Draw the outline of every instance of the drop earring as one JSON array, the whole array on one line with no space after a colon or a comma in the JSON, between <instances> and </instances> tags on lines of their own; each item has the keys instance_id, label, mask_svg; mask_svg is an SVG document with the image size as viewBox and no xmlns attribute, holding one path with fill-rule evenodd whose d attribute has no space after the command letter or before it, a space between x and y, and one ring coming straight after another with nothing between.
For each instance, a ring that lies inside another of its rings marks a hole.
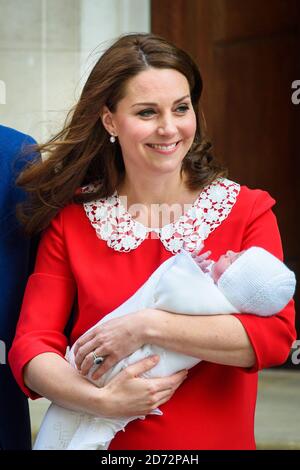
<instances>
[{"instance_id":1,"label":"drop earring","mask_svg":"<svg viewBox=\"0 0 300 470\"><path fill-rule=\"evenodd\" d=\"M116 137L113 135L110 136L110 141L112 144L116 142Z\"/></svg>"}]
</instances>

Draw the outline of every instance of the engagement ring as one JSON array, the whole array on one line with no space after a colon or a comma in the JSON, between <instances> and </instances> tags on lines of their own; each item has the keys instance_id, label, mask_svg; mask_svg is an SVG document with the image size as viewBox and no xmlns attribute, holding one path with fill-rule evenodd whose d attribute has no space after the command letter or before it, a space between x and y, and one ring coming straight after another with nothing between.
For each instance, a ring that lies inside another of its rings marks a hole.
<instances>
[{"instance_id":1,"label":"engagement ring","mask_svg":"<svg viewBox=\"0 0 300 470\"><path fill-rule=\"evenodd\" d=\"M95 352L93 350L93 356L94 360L93 361L94 365L98 365L102 363L104 361L104 357L100 356L97 356Z\"/></svg>"}]
</instances>

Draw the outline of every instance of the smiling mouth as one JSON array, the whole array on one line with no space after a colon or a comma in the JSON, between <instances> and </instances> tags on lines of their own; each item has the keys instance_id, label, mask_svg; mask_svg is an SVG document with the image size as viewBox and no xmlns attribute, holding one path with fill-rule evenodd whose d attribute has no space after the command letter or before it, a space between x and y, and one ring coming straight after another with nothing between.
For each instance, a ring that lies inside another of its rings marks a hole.
<instances>
[{"instance_id":1,"label":"smiling mouth","mask_svg":"<svg viewBox=\"0 0 300 470\"><path fill-rule=\"evenodd\" d=\"M145 144L151 148L160 150L165 151L169 151L175 149L177 145L178 145L180 141L177 141L177 142L170 144Z\"/></svg>"}]
</instances>

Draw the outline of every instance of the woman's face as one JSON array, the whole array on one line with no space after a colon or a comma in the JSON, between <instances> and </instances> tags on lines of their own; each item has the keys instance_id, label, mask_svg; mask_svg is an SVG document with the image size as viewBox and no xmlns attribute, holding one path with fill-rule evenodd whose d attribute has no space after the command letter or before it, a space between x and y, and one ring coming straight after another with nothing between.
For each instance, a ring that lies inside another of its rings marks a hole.
<instances>
[{"instance_id":1,"label":"woman's face","mask_svg":"<svg viewBox=\"0 0 300 470\"><path fill-rule=\"evenodd\" d=\"M117 136L122 150L126 171L134 175L140 174L149 175L180 172L181 163L193 143L196 127L196 117L191 102L189 85L186 77L174 69L161 69L151 68L140 73L128 81L124 98L120 100L113 114L105 107L102 119L108 132Z\"/></svg>"}]
</instances>

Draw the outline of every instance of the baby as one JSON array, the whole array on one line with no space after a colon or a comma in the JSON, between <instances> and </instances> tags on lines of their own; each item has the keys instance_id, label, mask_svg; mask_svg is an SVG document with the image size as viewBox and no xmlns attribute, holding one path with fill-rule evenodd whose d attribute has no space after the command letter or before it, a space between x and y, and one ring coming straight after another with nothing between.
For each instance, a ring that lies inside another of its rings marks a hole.
<instances>
[{"instance_id":1,"label":"baby","mask_svg":"<svg viewBox=\"0 0 300 470\"><path fill-rule=\"evenodd\" d=\"M221 256L217 262L207 259L211 253L210 251L206 252L202 255L192 254L193 258L204 273L208 273L219 289L240 313L250 313L262 316L268 316L277 313L285 307L294 294L296 282L294 273L287 268L283 263L264 249L257 247L252 247L240 252L236 252L229 250L226 254Z\"/></svg>"},{"instance_id":2,"label":"baby","mask_svg":"<svg viewBox=\"0 0 300 470\"><path fill-rule=\"evenodd\" d=\"M221 255L217 262L210 260L209 257L211 255L211 251L208 251L200 255L196 253L191 253L191 255L194 260L202 270L204 273L208 273L212 278L216 284L221 276L229 266L243 254L246 250L240 252L236 252L228 250L225 255ZM200 246L203 248L203 245Z\"/></svg>"},{"instance_id":3,"label":"baby","mask_svg":"<svg viewBox=\"0 0 300 470\"><path fill-rule=\"evenodd\" d=\"M292 297L295 289L295 275L282 262L262 248L254 247L238 253L229 251L215 262L208 260L209 251L199 256L183 251L170 258L161 265L135 294L115 310L106 316L96 325L88 331L111 319L135 312L144 308L155 308L181 314L198 315L241 313L250 313L265 316L273 315L283 309ZM89 415L65 409L55 404L51 404L46 414L33 449L91 449L106 450L117 432L124 429L128 422L145 416L114 419ZM98 366L96 361L86 377L100 387L107 383L121 370L131 364L148 356L155 354L160 356L160 362L143 376L147 377L166 376L185 368L190 368L199 363L201 359L166 350L155 345L146 345L121 361L95 382L91 377ZM66 355L67 360L76 368L73 345ZM153 414L163 414L157 408Z\"/></svg>"}]
</instances>

